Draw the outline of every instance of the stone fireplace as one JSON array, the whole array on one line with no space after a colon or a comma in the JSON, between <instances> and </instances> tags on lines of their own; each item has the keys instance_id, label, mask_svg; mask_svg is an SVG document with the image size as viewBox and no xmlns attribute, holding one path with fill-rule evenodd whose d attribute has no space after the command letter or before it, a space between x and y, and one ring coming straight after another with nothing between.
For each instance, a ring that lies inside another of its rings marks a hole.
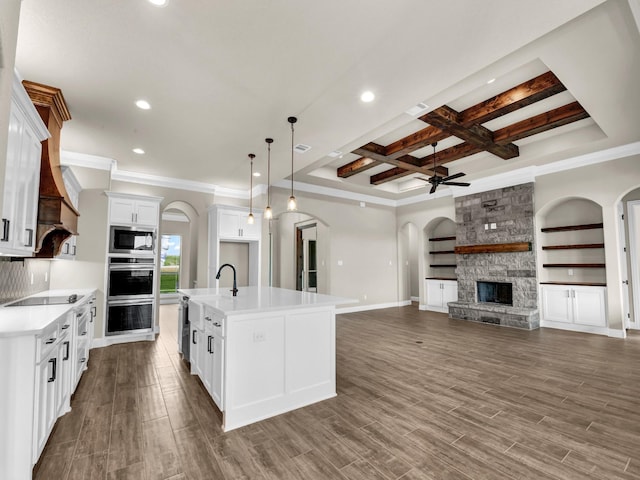
<instances>
[{"instance_id":1,"label":"stone fireplace","mask_svg":"<svg viewBox=\"0 0 640 480\"><path fill-rule=\"evenodd\" d=\"M456 198L456 272L458 284L458 301L449 303L449 316L453 318L527 329L539 328L538 300L536 270L533 182Z\"/></svg>"}]
</instances>

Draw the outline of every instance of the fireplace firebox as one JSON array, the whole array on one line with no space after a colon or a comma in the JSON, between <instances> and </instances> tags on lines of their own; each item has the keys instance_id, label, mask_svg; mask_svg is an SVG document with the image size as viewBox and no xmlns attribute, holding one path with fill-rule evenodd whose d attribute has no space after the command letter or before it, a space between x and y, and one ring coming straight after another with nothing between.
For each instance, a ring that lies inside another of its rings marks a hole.
<instances>
[{"instance_id":1,"label":"fireplace firebox","mask_svg":"<svg viewBox=\"0 0 640 480\"><path fill-rule=\"evenodd\" d=\"M504 282L497 282L477 281L477 301L484 303L494 303L513 306L512 291L512 284Z\"/></svg>"}]
</instances>

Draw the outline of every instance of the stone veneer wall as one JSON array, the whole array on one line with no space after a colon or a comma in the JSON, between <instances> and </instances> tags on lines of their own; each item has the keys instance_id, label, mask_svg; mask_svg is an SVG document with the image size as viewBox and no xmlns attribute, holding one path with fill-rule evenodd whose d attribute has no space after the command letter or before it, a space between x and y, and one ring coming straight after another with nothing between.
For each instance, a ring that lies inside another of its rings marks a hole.
<instances>
[{"instance_id":1,"label":"stone veneer wall","mask_svg":"<svg viewBox=\"0 0 640 480\"><path fill-rule=\"evenodd\" d=\"M44 291L49 289L50 260L25 258L24 260L11 261L10 257L0 257L0 304L7 303L20 298ZM33 275L33 284L30 282Z\"/></svg>"},{"instance_id":2,"label":"stone veneer wall","mask_svg":"<svg viewBox=\"0 0 640 480\"><path fill-rule=\"evenodd\" d=\"M533 248L528 252L520 252L456 255L458 287L458 303L476 304L477 300L476 281L509 282L513 284L513 307L494 306L490 304L481 304L486 310L500 315L488 315L486 320L480 317L475 307L472 312L462 312L458 304L451 313L456 313L455 317L525 328L537 328L539 323L537 312L538 296L537 290L534 213L534 183L523 184L457 198L455 203L457 228L456 233L456 245L498 244L520 242L531 242ZM497 224L495 229L485 229L485 224ZM528 319L520 318L526 310ZM502 315L504 321L500 321Z\"/></svg>"}]
</instances>

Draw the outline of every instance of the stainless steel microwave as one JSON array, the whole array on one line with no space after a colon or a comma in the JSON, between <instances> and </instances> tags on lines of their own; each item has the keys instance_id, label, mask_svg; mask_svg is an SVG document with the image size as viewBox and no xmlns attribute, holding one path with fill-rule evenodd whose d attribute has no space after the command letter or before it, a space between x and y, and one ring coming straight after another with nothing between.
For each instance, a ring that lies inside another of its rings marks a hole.
<instances>
[{"instance_id":1,"label":"stainless steel microwave","mask_svg":"<svg viewBox=\"0 0 640 480\"><path fill-rule=\"evenodd\" d=\"M120 226L111 226L110 230L109 251L112 254L147 255L151 255L155 254L156 235L155 229Z\"/></svg>"}]
</instances>

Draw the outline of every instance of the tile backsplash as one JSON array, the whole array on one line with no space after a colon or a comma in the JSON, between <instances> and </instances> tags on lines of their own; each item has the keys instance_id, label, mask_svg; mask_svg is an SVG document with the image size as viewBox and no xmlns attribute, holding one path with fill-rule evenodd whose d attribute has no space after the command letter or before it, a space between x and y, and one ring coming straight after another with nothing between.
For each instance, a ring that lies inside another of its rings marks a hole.
<instances>
[{"instance_id":1,"label":"tile backsplash","mask_svg":"<svg viewBox=\"0 0 640 480\"><path fill-rule=\"evenodd\" d=\"M35 259L27 258L23 260L16 260L12 261L7 257L0 257L0 304L5 303L49 289L50 271L50 260Z\"/></svg>"}]
</instances>

